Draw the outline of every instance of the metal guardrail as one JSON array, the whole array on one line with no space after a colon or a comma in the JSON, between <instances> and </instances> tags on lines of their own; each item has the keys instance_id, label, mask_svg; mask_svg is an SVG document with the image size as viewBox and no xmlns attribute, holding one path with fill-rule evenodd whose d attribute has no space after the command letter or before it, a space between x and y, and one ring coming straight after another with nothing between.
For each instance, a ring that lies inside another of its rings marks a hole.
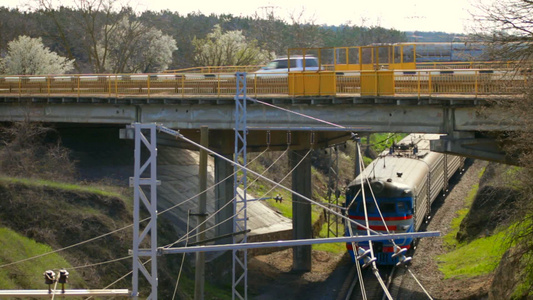
<instances>
[{"instance_id":1,"label":"metal guardrail","mask_svg":"<svg viewBox=\"0 0 533 300\"><path fill-rule=\"evenodd\" d=\"M246 66L210 66L194 67L181 69L171 70L166 70L162 73L178 74L183 73L226 73L231 72L229 73L244 72L255 72L263 66L261 65L248 65Z\"/></svg>"},{"instance_id":2,"label":"metal guardrail","mask_svg":"<svg viewBox=\"0 0 533 300\"><path fill-rule=\"evenodd\" d=\"M519 66L519 62L515 61L466 61L462 62L416 62L416 69L498 69L509 70L517 68Z\"/></svg>"},{"instance_id":3,"label":"metal guardrail","mask_svg":"<svg viewBox=\"0 0 533 300\"><path fill-rule=\"evenodd\" d=\"M460 70L431 69L425 70L338 72L327 71L322 72L288 73L274 73L262 74L248 73L247 78L247 94L252 97L333 96L394 96L409 95L428 96L441 94L478 96L479 95L506 94L517 94L522 92L522 88L531 80L531 73L499 70L468 69ZM0 95L21 97L30 95L34 96L83 97L91 96L100 97L118 97L129 96L146 98L157 97L192 98L196 97L209 98L233 98L236 92L236 79L234 73L182 73L178 74L140 74L118 75L67 75L45 76L0 76Z\"/></svg>"}]
</instances>

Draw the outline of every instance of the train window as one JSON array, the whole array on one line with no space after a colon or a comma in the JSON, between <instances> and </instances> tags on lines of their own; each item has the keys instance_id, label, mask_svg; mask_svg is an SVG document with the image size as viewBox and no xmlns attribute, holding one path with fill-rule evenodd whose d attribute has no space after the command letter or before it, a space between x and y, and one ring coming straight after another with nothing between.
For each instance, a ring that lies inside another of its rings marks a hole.
<instances>
[{"instance_id":1,"label":"train window","mask_svg":"<svg viewBox=\"0 0 533 300\"><path fill-rule=\"evenodd\" d=\"M394 202L384 202L380 203L380 209L382 213L392 213L396 212L396 206Z\"/></svg>"},{"instance_id":2,"label":"train window","mask_svg":"<svg viewBox=\"0 0 533 300\"><path fill-rule=\"evenodd\" d=\"M398 212L403 213L411 213L411 208L408 202L401 202L401 201L397 203L398 207Z\"/></svg>"},{"instance_id":3,"label":"train window","mask_svg":"<svg viewBox=\"0 0 533 300\"><path fill-rule=\"evenodd\" d=\"M398 207L398 212L406 212L407 210L407 206L405 202L399 202L397 203Z\"/></svg>"},{"instance_id":4,"label":"train window","mask_svg":"<svg viewBox=\"0 0 533 300\"><path fill-rule=\"evenodd\" d=\"M366 205L366 207L369 214L373 214L377 213L375 203L373 202L368 202L367 200ZM362 202L359 202L358 209L357 209L359 213L364 213L364 207Z\"/></svg>"}]
</instances>

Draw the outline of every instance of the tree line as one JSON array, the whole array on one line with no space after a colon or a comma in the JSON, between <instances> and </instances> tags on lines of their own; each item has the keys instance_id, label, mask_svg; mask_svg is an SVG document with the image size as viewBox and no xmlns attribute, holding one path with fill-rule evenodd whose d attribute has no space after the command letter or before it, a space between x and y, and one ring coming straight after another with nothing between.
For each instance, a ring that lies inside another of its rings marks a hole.
<instances>
[{"instance_id":1,"label":"tree line","mask_svg":"<svg viewBox=\"0 0 533 300\"><path fill-rule=\"evenodd\" d=\"M0 55L4 72L22 69L7 68L20 52L20 47L40 47L65 59L62 64L70 73L118 73L159 72L166 69L175 69L206 65L240 65L264 63L275 56L286 55L289 48L301 48L367 45L373 43L407 42L406 34L401 31L374 26L369 27L352 25L330 26L316 24L314 20L305 18L302 13L294 16L288 21L280 19L272 12L247 16L241 16L192 13L185 15L170 11L147 11L139 13L115 0L75 1L73 6L54 7L46 0L39 0L37 8L25 11L0 7Z\"/></svg>"}]
</instances>

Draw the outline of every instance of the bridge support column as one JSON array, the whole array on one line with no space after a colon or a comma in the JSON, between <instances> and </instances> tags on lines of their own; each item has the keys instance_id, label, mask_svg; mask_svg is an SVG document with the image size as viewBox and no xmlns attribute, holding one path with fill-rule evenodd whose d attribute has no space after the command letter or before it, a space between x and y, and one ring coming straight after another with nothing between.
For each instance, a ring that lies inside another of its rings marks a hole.
<instances>
[{"instance_id":1,"label":"bridge support column","mask_svg":"<svg viewBox=\"0 0 533 300\"><path fill-rule=\"evenodd\" d=\"M311 198L312 194L311 185L311 158L308 156L301 162L308 150L298 150L296 151L291 151L289 157L291 169L297 167L292 174L292 189L302 195ZM311 204L306 200L293 194L292 197L293 224L293 239L312 239ZM293 248L293 271L311 271L311 244L304 246L298 246Z\"/></svg>"},{"instance_id":2,"label":"bridge support column","mask_svg":"<svg viewBox=\"0 0 533 300\"><path fill-rule=\"evenodd\" d=\"M224 235L225 237L217 240L216 244L227 244L232 243L233 222L231 217L233 214L233 205L229 204L225 206L228 202L232 202L234 190L233 185L233 176L232 176L234 168L232 164L220 158L215 156L215 183L220 183L215 188L215 210L217 211L223 207L224 207L220 212L215 215L215 224L219 224L215 230L215 236L219 237ZM233 160L233 155L223 155L230 160Z\"/></svg>"}]
</instances>

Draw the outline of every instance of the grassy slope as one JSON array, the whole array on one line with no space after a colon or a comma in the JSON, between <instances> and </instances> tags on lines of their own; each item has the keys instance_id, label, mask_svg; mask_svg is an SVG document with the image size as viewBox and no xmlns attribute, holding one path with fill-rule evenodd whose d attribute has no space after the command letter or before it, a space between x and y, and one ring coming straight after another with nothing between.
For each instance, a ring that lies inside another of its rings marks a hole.
<instances>
[{"instance_id":1,"label":"grassy slope","mask_svg":"<svg viewBox=\"0 0 533 300\"><path fill-rule=\"evenodd\" d=\"M505 230L493 235L477 239L464 245L459 245L455 250L438 257L439 264L439 268L444 274L446 278L465 278L488 274L495 270L499 263L503 255L508 248L504 246L505 237L509 233Z\"/></svg>"},{"instance_id":2,"label":"grassy slope","mask_svg":"<svg viewBox=\"0 0 533 300\"><path fill-rule=\"evenodd\" d=\"M43 283L43 273L45 270L57 268L59 267L69 269L69 288L85 288L86 284L78 272L72 269L71 264L58 254L54 253L29 261L0 268L0 289L45 289L46 287ZM49 253L52 251L51 247L34 241L23 236L7 228L0 228L0 244L5 246L0 247L0 262L6 264L23 260L27 258Z\"/></svg>"},{"instance_id":3,"label":"grassy slope","mask_svg":"<svg viewBox=\"0 0 533 300\"><path fill-rule=\"evenodd\" d=\"M121 227L131 222L131 216L118 193L79 186L48 181L1 177L0 182L0 238L2 246L0 252L0 266L48 252L77 243ZM95 263L127 255L127 250L132 236L126 230L84 245L29 261L0 268L0 288L44 288L42 273L48 269L66 268L72 270L73 266ZM127 273L131 262L126 260L119 263L110 264L99 268L84 268L81 276L76 270L71 271L71 288L99 288L117 278L117 273L122 272Z\"/></svg>"},{"instance_id":4,"label":"grassy slope","mask_svg":"<svg viewBox=\"0 0 533 300\"><path fill-rule=\"evenodd\" d=\"M105 186L101 187L87 186L40 180L0 177L0 246L0 266L5 265L46 253L114 230L128 226L132 223L131 206L131 197L123 196L124 192L114 187ZM43 275L44 270L66 268L70 273L68 288L103 288L125 274L131 271L131 259L89 268L73 269L73 267L102 262L117 258L125 257L132 244L131 226L127 229L87 244L27 261L0 268L0 289L45 289ZM159 296L163 299L170 299L175 287L181 255L160 257L159 270ZM178 293L178 299L191 299L194 292L194 285L186 271L181 276ZM164 245L175 240L176 234L162 217L158 222L159 242ZM231 299L230 289L221 289L206 283L206 299ZM111 286L113 288L131 288L131 275ZM148 290L141 278L141 291Z\"/></svg>"},{"instance_id":5,"label":"grassy slope","mask_svg":"<svg viewBox=\"0 0 533 300\"><path fill-rule=\"evenodd\" d=\"M462 221L467 214L473 202L479 187L477 183L472 188L465 200L465 204L463 208L456 212L456 216L452 221L450 232L444 238L445 243L451 250L447 253L438 257L439 268L443 273L446 278L466 278L488 274L494 271L498 265L503 255L509 248L509 243L506 243L506 238L512 230L512 226L508 228L501 228L492 235L479 238L467 243L460 243L456 240L456 236ZM478 174L480 179L485 169Z\"/></svg>"}]
</instances>

